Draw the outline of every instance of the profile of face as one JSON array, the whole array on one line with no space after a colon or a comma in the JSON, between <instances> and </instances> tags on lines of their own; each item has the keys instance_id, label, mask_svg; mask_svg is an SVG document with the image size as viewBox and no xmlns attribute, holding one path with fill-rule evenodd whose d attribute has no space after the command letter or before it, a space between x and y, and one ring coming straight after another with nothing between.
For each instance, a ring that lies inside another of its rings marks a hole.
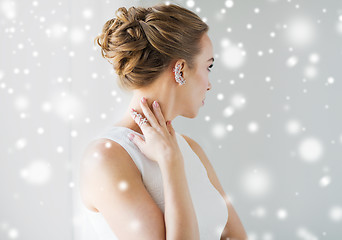
<instances>
[{"instance_id":1,"label":"profile of face","mask_svg":"<svg viewBox=\"0 0 342 240\"><path fill-rule=\"evenodd\" d=\"M179 86L179 90L178 103L182 106L180 110L181 110L180 115L189 118L194 118L197 114L200 108L203 104L202 102L206 96L206 92L211 89L211 84L209 78L210 69L214 60L213 55L213 46L211 40L206 32L202 37L200 43L201 48L201 52L196 56L194 69L189 69L185 63L181 68L182 75L186 82L185 84ZM185 62L177 61L175 65L180 64Z\"/></svg>"}]
</instances>

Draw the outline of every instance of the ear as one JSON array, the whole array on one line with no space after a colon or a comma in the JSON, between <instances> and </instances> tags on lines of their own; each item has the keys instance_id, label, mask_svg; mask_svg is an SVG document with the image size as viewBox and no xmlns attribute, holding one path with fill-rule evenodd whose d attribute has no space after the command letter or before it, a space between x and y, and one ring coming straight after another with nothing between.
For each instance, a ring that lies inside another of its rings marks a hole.
<instances>
[{"instance_id":1,"label":"ear","mask_svg":"<svg viewBox=\"0 0 342 240\"><path fill-rule=\"evenodd\" d=\"M176 68L179 64L180 66L180 71L182 76L184 77L184 69L185 71L187 64L186 66L186 61L183 59L179 59L179 61L178 59L172 67L172 69Z\"/></svg>"}]
</instances>

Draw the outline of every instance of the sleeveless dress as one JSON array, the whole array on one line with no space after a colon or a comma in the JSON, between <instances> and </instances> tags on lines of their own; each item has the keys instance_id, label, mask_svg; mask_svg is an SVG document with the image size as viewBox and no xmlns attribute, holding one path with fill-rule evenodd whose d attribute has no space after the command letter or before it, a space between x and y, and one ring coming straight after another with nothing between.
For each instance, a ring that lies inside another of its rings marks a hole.
<instances>
[{"instance_id":1,"label":"sleeveless dress","mask_svg":"<svg viewBox=\"0 0 342 240\"><path fill-rule=\"evenodd\" d=\"M178 144L183 156L186 176L192 200L198 221L201 240L219 240L228 218L228 210L224 199L221 195L211 183L208 177L206 170L201 161L184 138L176 131L176 136ZM130 141L127 135L129 133L133 133L138 135L145 139L143 135L128 128L119 126L114 126L93 139L104 138L109 139L118 143L127 151L141 173L145 187L164 214L164 198L162 176L158 163L147 158L145 156L134 143ZM94 231L92 238L96 236L96 239L103 240L119 240L100 212L95 212L90 210L83 205L82 208L86 217L85 226L82 227L88 232ZM87 233L88 237L91 236Z\"/></svg>"}]
</instances>

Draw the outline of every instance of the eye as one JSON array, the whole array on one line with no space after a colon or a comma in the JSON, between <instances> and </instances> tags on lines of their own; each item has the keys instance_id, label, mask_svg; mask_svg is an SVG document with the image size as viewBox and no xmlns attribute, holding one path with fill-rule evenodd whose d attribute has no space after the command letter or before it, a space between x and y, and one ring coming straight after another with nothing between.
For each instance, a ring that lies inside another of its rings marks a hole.
<instances>
[{"instance_id":1,"label":"eye","mask_svg":"<svg viewBox=\"0 0 342 240\"><path fill-rule=\"evenodd\" d=\"M209 72L211 72L210 68L214 67L213 66L213 64L211 64L208 69Z\"/></svg>"}]
</instances>

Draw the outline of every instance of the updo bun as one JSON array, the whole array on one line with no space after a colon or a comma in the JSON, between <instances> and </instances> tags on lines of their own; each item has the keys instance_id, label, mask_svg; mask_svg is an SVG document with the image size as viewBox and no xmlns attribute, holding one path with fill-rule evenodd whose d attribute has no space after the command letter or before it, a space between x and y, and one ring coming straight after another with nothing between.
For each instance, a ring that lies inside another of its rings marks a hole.
<instances>
[{"instance_id":1,"label":"updo bun","mask_svg":"<svg viewBox=\"0 0 342 240\"><path fill-rule=\"evenodd\" d=\"M119 77L119 86L125 90L132 90L146 86L153 82L169 65L172 60L180 59L184 59L191 70L194 66L194 61L196 56L200 51L200 40L203 34L207 32L209 28L207 24L201 20L199 16L187 9L174 4L165 5L159 4L152 7L145 8L141 7L131 7L127 10L124 6L117 9L115 13L116 17L107 21L104 25L101 34L96 37L94 41L101 47L101 55L112 64L115 71Z\"/></svg>"}]
</instances>

